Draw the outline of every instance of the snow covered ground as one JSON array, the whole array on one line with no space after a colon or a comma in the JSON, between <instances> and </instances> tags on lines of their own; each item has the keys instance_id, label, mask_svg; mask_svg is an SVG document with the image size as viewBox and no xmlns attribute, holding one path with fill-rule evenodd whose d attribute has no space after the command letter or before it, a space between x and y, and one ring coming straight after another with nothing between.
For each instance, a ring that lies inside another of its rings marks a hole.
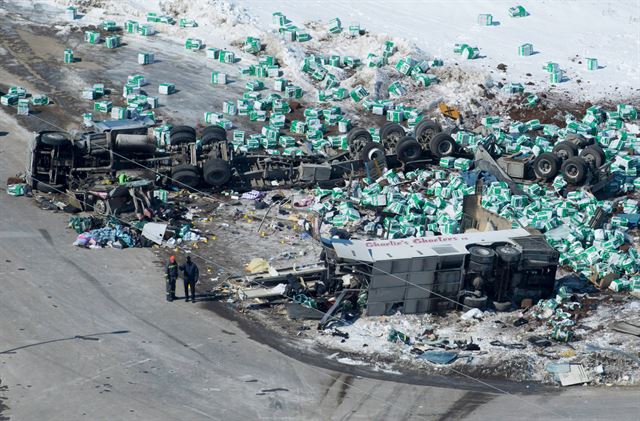
<instances>
[{"instance_id":1,"label":"snow covered ground","mask_svg":"<svg viewBox=\"0 0 640 421\"><path fill-rule=\"evenodd\" d=\"M60 5L75 4L91 7L78 24L96 23L110 17L142 17L149 11L164 11L175 16L195 18L199 24L198 28L183 29L157 24L161 32L171 36L200 37L212 46L223 42L236 42L250 35L261 35L274 30L271 18L273 12L280 11L296 24L311 26L326 34L326 24L330 18L340 17L345 27L354 22L374 35L375 44L363 44L359 49L364 56L379 40L389 37L400 38L424 51L427 56L445 59L445 64L457 63L467 72L475 76L468 87L489 77L506 82L534 82L526 89L534 91L550 90L559 93L568 93L573 101L632 99L640 98L640 0L626 0L615 2L563 0L520 1L531 15L520 18L509 17L508 8L519 3L511 1L411 0L386 1L366 0L343 1L331 0L234 0L230 2L213 0L74 0L46 0ZM453 53L453 43L466 43L480 48L481 58L468 61ZM548 61L557 62L566 72L566 81L552 86L548 73L541 68ZM476 22L480 13L493 14L494 26L481 26ZM518 56L518 45L532 43L535 54L525 57ZM323 43L323 53L339 52L340 43ZM598 58L599 70L588 71L586 57ZM506 72L499 71L496 66L501 63L506 65ZM321 25L310 25L310 21L319 21ZM25 0L24 4L41 1Z\"/></svg>"}]
</instances>

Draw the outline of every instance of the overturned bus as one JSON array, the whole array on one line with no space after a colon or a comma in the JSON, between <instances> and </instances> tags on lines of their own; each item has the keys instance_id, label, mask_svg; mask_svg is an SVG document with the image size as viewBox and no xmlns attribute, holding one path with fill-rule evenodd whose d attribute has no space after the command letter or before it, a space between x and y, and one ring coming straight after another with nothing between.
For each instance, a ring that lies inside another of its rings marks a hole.
<instances>
[{"instance_id":1,"label":"overturned bus","mask_svg":"<svg viewBox=\"0 0 640 421\"><path fill-rule=\"evenodd\" d=\"M553 291L559 253L547 244L543 236L533 234L522 228L481 232L468 232L461 234L387 240L332 240L338 272L349 272L363 275L368 284L367 292L366 315L372 316L393 314L398 311L409 314L431 312L440 312L460 306L504 310L520 305L524 299L538 300L549 297Z\"/></svg>"}]
</instances>

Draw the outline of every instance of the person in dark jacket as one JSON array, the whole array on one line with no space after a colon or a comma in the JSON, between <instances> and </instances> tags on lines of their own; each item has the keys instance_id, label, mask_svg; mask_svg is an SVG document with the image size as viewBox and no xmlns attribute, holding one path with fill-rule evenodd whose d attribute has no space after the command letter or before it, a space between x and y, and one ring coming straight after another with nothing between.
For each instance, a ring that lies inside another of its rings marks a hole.
<instances>
[{"instance_id":1,"label":"person in dark jacket","mask_svg":"<svg viewBox=\"0 0 640 421\"><path fill-rule=\"evenodd\" d=\"M175 295L176 281L178 277L179 273L179 269L176 260L175 256L171 255L169 261L166 266L166 297L167 301L171 302L175 299Z\"/></svg>"},{"instance_id":2,"label":"person in dark jacket","mask_svg":"<svg viewBox=\"0 0 640 421\"><path fill-rule=\"evenodd\" d=\"M192 262L191 257L188 255L185 265L180 266L180 270L183 270L183 274L185 297L185 301L188 302L189 300L189 288L191 291L191 296L192 302L195 302L195 286L198 280L199 276L199 270L196 264Z\"/></svg>"}]
</instances>

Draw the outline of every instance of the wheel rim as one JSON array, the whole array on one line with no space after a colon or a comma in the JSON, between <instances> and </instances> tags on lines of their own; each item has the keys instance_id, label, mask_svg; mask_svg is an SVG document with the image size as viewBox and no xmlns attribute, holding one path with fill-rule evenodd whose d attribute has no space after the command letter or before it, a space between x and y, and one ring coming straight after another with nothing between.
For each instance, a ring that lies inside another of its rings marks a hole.
<instances>
[{"instance_id":1,"label":"wheel rim","mask_svg":"<svg viewBox=\"0 0 640 421\"><path fill-rule=\"evenodd\" d=\"M106 203L102 200L97 200L94 205L94 211L102 215L106 215L107 211Z\"/></svg>"},{"instance_id":2,"label":"wheel rim","mask_svg":"<svg viewBox=\"0 0 640 421\"><path fill-rule=\"evenodd\" d=\"M438 152L439 154L444 156L449 155L452 151L453 147L451 143L447 141L445 142L441 142L438 146Z\"/></svg>"},{"instance_id":3,"label":"wheel rim","mask_svg":"<svg viewBox=\"0 0 640 421\"><path fill-rule=\"evenodd\" d=\"M384 156L384 154L382 150L378 149L371 149L373 150L369 151L368 156L369 160L374 160L381 156L380 155Z\"/></svg>"},{"instance_id":4,"label":"wheel rim","mask_svg":"<svg viewBox=\"0 0 640 421\"><path fill-rule=\"evenodd\" d=\"M565 173L572 178L576 178L579 172L577 166L572 164L568 164L565 169Z\"/></svg>"},{"instance_id":5,"label":"wheel rim","mask_svg":"<svg viewBox=\"0 0 640 421\"><path fill-rule=\"evenodd\" d=\"M435 130L431 128L426 128L421 131L419 138L422 143L428 143L435 134Z\"/></svg>"},{"instance_id":6,"label":"wheel rim","mask_svg":"<svg viewBox=\"0 0 640 421\"><path fill-rule=\"evenodd\" d=\"M545 174L549 174L551 171L551 164L549 161L545 160L541 160L538 165L538 168L541 173L547 175Z\"/></svg>"},{"instance_id":7,"label":"wheel rim","mask_svg":"<svg viewBox=\"0 0 640 421\"><path fill-rule=\"evenodd\" d=\"M475 249L476 253L483 256L484 257L489 256L490 254L489 250L488 250L484 248L479 248Z\"/></svg>"},{"instance_id":8,"label":"wheel rim","mask_svg":"<svg viewBox=\"0 0 640 421\"><path fill-rule=\"evenodd\" d=\"M569 154L566 151L562 150L558 150L556 154L564 160L565 160L569 158Z\"/></svg>"},{"instance_id":9,"label":"wheel rim","mask_svg":"<svg viewBox=\"0 0 640 421\"><path fill-rule=\"evenodd\" d=\"M402 136L403 135L397 132L393 132L388 135L387 135L385 139L385 143L387 147L395 147Z\"/></svg>"},{"instance_id":10,"label":"wheel rim","mask_svg":"<svg viewBox=\"0 0 640 421\"><path fill-rule=\"evenodd\" d=\"M594 166L596 161L595 157L590 153L587 153L582 156L582 157L588 164Z\"/></svg>"}]
</instances>

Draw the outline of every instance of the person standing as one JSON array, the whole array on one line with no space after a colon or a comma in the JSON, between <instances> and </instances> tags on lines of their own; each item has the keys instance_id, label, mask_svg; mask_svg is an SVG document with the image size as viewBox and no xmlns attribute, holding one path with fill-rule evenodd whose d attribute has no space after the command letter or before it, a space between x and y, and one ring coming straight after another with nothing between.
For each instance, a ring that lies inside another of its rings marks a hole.
<instances>
[{"instance_id":1,"label":"person standing","mask_svg":"<svg viewBox=\"0 0 640 421\"><path fill-rule=\"evenodd\" d=\"M198 280L199 276L199 270L196 264L192 262L191 257L188 255L185 265L179 267L183 272L184 285L185 297L185 302L189 302L189 288L191 291L191 296L192 302L195 302L195 286Z\"/></svg>"},{"instance_id":2,"label":"person standing","mask_svg":"<svg viewBox=\"0 0 640 421\"><path fill-rule=\"evenodd\" d=\"M171 302L175 299L175 295L176 281L178 277L179 273L179 268L175 256L171 255L169 261L166 266L166 300Z\"/></svg>"}]
</instances>

